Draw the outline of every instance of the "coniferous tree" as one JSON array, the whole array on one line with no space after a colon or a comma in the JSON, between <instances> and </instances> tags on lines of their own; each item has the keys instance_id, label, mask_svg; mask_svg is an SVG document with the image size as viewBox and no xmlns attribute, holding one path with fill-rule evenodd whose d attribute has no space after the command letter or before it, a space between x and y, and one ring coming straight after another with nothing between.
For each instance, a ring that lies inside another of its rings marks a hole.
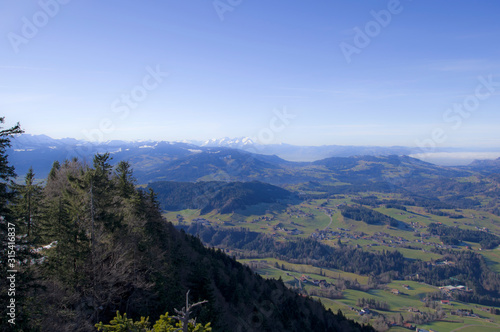
<instances>
[{"instance_id":1,"label":"coniferous tree","mask_svg":"<svg viewBox=\"0 0 500 332\"><path fill-rule=\"evenodd\" d=\"M31 243L40 243L39 238L39 232L38 232L40 212L40 205L42 197L42 191L43 187L40 185L35 183L35 174L32 167L31 167L26 175L24 184L18 185L14 185L14 189L16 193L16 197L13 203L13 210L21 228L23 233L27 235L27 240Z\"/></svg>"},{"instance_id":2,"label":"coniferous tree","mask_svg":"<svg viewBox=\"0 0 500 332\"><path fill-rule=\"evenodd\" d=\"M133 197L135 193L135 180L133 176L133 172L130 163L124 161L120 161L117 165L115 170L116 180L116 187L119 195L123 198L128 199Z\"/></svg>"},{"instance_id":3,"label":"coniferous tree","mask_svg":"<svg viewBox=\"0 0 500 332\"><path fill-rule=\"evenodd\" d=\"M6 149L11 146L11 139L16 135L23 133L23 131L18 123L12 128L0 130L0 214L5 217L9 214L7 203L12 196L9 192L8 189L11 183L11 181L16 175L14 167L9 164ZM0 124L4 123L5 119L4 117L0 117ZM0 127L1 129L4 127Z\"/></svg>"}]
</instances>

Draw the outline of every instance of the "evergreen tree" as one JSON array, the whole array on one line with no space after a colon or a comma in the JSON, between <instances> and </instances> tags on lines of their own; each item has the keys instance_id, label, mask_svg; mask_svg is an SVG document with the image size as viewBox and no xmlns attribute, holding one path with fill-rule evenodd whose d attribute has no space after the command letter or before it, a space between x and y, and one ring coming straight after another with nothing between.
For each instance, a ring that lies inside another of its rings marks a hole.
<instances>
[{"instance_id":1,"label":"evergreen tree","mask_svg":"<svg viewBox=\"0 0 500 332\"><path fill-rule=\"evenodd\" d=\"M135 180L133 176L133 172L131 166L128 162L124 161L120 161L117 165L115 171L116 182L116 186L118 193L122 198L129 199L133 197L135 193Z\"/></svg>"},{"instance_id":2,"label":"evergreen tree","mask_svg":"<svg viewBox=\"0 0 500 332\"><path fill-rule=\"evenodd\" d=\"M15 185L14 189L17 195L13 203L14 205L13 210L19 223L20 228L23 234L26 234L27 240L31 243L40 243L38 230L40 213L40 205L42 197L42 191L43 187L39 184L35 184L35 175L31 166L25 177L25 183L21 185Z\"/></svg>"},{"instance_id":3,"label":"evergreen tree","mask_svg":"<svg viewBox=\"0 0 500 332\"><path fill-rule=\"evenodd\" d=\"M59 161L54 161L53 165L49 173L48 178L52 180L56 177L57 171L59 171L61 166L60 165Z\"/></svg>"},{"instance_id":4,"label":"evergreen tree","mask_svg":"<svg viewBox=\"0 0 500 332\"><path fill-rule=\"evenodd\" d=\"M16 135L24 133L19 124L11 128L0 130L0 214L6 221L10 216L10 209L7 202L12 199L13 193L9 189L13 179L16 175L14 167L9 164L6 149L11 146L11 139ZM4 123L5 119L4 117L0 117L0 124Z\"/></svg>"}]
</instances>

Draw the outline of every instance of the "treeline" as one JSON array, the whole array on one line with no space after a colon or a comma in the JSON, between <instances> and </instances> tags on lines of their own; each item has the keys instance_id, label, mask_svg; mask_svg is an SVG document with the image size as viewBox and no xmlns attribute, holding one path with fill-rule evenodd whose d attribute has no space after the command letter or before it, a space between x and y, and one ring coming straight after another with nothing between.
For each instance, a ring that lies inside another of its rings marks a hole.
<instances>
[{"instance_id":1,"label":"treeline","mask_svg":"<svg viewBox=\"0 0 500 332\"><path fill-rule=\"evenodd\" d=\"M369 196L351 199L353 203L370 206L370 207L375 208L382 206L384 206L387 208L392 208L407 211L406 206L413 206L424 207L428 213L440 216L445 216L456 219L463 218L463 216L456 214L442 211L439 209L451 209L455 207L447 202L443 202L437 199L424 198L416 196L406 199L399 199L381 200L372 195Z\"/></svg>"},{"instance_id":2,"label":"treeline","mask_svg":"<svg viewBox=\"0 0 500 332\"><path fill-rule=\"evenodd\" d=\"M352 199L352 202L355 203L362 205L367 205L373 207L371 208L375 208L379 206L383 203L381 199L380 201L376 196L372 195L368 195L370 196L361 197Z\"/></svg>"},{"instance_id":3,"label":"treeline","mask_svg":"<svg viewBox=\"0 0 500 332\"><path fill-rule=\"evenodd\" d=\"M359 205L357 206L351 206L345 205L338 208L341 212L342 216L358 221L362 221L368 224L373 225L388 224L393 227L398 227L400 222L392 217L388 216L377 211L372 210Z\"/></svg>"},{"instance_id":4,"label":"treeline","mask_svg":"<svg viewBox=\"0 0 500 332\"><path fill-rule=\"evenodd\" d=\"M500 245L500 237L493 234L482 231L477 230L473 230L461 229L457 227L450 227L445 225L441 225L436 223L433 223L428 226L428 230L430 234L434 235L438 235L443 243L450 245L460 245L464 241L479 243L483 249L492 249Z\"/></svg>"},{"instance_id":5,"label":"treeline","mask_svg":"<svg viewBox=\"0 0 500 332\"><path fill-rule=\"evenodd\" d=\"M375 299L358 298L355 304L359 307L373 309L387 311L390 309L388 302L376 300Z\"/></svg>"},{"instance_id":6,"label":"treeline","mask_svg":"<svg viewBox=\"0 0 500 332\"><path fill-rule=\"evenodd\" d=\"M391 208L394 209L398 209L403 211L407 211L407 209L404 205L391 203L387 203L386 206L386 208L391 209Z\"/></svg>"},{"instance_id":7,"label":"treeline","mask_svg":"<svg viewBox=\"0 0 500 332\"><path fill-rule=\"evenodd\" d=\"M218 182L214 181L206 182L203 181L194 183L188 182L177 182L163 181L149 184L148 187L154 190L157 195L161 208L170 211L177 211L187 209L200 209L202 214L207 213L215 209L222 214L234 212L236 210L243 210L250 206L262 203L273 203L293 197L292 193L279 187L265 183L255 181L251 182Z\"/></svg>"},{"instance_id":8,"label":"treeline","mask_svg":"<svg viewBox=\"0 0 500 332\"><path fill-rule=\"evenodd\" d=\"M202 225L194 223L188 226L178 226L177 228L185 231L189 234L191 234L199 238L204 243L221 248L233 248L250 250L253 247L252 244L263 241L266 236L263 233L250 231L244 228L239 228L235 230L220 228L206 227ZM272 248L266 248L269 250Z\"/></svg>"},{"instance_id":9,"label":"treeline","mask_svg":"<svg viewBox=\"0 0 500 332\"><path fill-rule=\"evenodd\" d=\"M385 205L386 208L392 208L407 211L407 208L403 205L405 201L393 199L389 200L381 200L376 197L376 196L372 195L368 196L357 198L352 199L352 202L358 204L363 205L367 205L373 208L376 208ZM413 204L413 202L409 201L405 202L407 203L411 203L409 205Z\"/></svg>"},{"instance_id":10,"label":"treeline","mask_svg":"<svg viewBox=\"0 0 500 332\"><path fill-rule=\"evenodd\" d=\"M426 212L437 216L444 216L453 219L460 219L464 218L464 216L459 214L442 211L441 210L427 209Z\"/></svg>"},{"instance_id":11,"label":"treeline","mask_svg":"<svg viewBox=\"0 0 500 332\"><path fill-rule=\"evenodd\" d=\"M363 205L367 205L373 208L379 207L384 205L388 208L394 208L406 211L407 210L405 206L417 206L435 210L436 209L448 209L453 207L449 204L436 199L425 198L417 196L413 196L407 193L409 196L409 198L403 199L396 199L382 200L373 195L352 199L352 202Z\"/></svg>"}]
</instances>

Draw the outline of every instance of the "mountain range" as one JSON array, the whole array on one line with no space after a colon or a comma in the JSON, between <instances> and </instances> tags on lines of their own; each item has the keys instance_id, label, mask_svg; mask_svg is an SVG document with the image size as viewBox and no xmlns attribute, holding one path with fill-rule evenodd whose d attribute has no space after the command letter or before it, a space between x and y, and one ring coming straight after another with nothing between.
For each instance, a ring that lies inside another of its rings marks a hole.
<instances>
[{"instance_id":1,"label":"mountain range","mask_svg":"<svg viewBox=\"0 0 500 332\"><path fill-rule=\"evenodd\" d=\"M139 183L145 183L157 181L196 181L200 180L221 181L252 181L256 180L276 184L290 184L313 180L330 180L332 175L330 170L346 163L352 167L360 163L367 165L374 162L373 157L386 159L386 170L376 174L389 178L394 177L394 172L407 172L401 169L410 165L411 170L420 164L444 172L442 167L423 162L417 159L403 156L410 155L416 149L401 147L319 146L307 147L284 144L262 145L249 138L231 139L227 138L202 142L139 141L129 142L116 140L98 143L93 143L70 138L62 139L54 139L44 135L21 135L12 140L12 146L8 150L9 159L20 176L25 175L31 166L39 179L47 176L55 160L62 161L74 158L90 162L95 154L109 152L116 161L125 160L131 164ZM484 172L491 172L499 167L500 161L475 161L466 169ZM357 172L357 176L375 171L370 165L371 171ZM392 168L400 169L389 171L389 165L396 163L400 163ZM345 177L345 172L340 172L336 178ZM396 156L401 156L400 161L396 161Z\"/></svg>"}]
</instances>

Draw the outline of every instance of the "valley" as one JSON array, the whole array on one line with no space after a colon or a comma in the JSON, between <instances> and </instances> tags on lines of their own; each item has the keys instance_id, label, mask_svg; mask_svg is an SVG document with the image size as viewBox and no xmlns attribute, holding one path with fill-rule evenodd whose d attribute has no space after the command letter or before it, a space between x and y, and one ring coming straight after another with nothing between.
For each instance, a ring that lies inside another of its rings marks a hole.
<instances>
[{"instance_id":1,"label":"valley","mask_svg":"<svg viewBox=\"0 0 500 332\"><path fill-rule=\"evenodd\" d=\"M426 208L418 206L401 206L389 209L385 203L372 209L399 221L402 227L393 227L389 225L369 225L364 222L344 217L341 211L342 206L358 204L362 201L377 200L389 202L400 199L400 195L370 192L359 195L342 195L328 199L307 200L299 204L283 206L263 203L244 210L226 214L215 212L200 214L199 210L170 211L165 214L167 220L205 241L203 228L241 232L241 231L264 234L278 242L309 238L334 248L341 246L357 248L367 252L399 251L408 261L418 260L431 265L436 269L453 263L440 251L457 250L477 252L483 257L493 271L498 271L500 255L498 249L483 249L479 243L466 241L458 245L445 245L438 236L427 233L430 224L438 224L492 234L500 234L500 217L487 212L470 209L458 210L440 210L445 213L460 213L461 218L456 219L427 212ZM455 300L453 292L444 292L438 287L448 286L444 279L433 286L418 278L406 275L393 279L373 281L369 273L354 273L322 266L314 256L308 257L311 263L307 264L298 260L266 255L248 246L234 248L233 244L239 242L229 240L230 236L226 234L225 238L208 244L222 248L258 273L266 278L282 279L289 287L301 293L320 299L323 304L334 311L341 310L348 318L378 326L397 324L391 331L403 328L403 322L411 321L411 325L438 331L451 331L464 325L479 326L494 328L500 326L500 317L495 314L495 307ZM357 301L361 298L372 299L388 304L388 310L371 309L370 313L362 313L364 306ZM467 285L467 280L452 277L449 285ZM212 237L224 237L222 231ZM447 299L451 304L440 304Z\"/></svg>"}]
</instances>

